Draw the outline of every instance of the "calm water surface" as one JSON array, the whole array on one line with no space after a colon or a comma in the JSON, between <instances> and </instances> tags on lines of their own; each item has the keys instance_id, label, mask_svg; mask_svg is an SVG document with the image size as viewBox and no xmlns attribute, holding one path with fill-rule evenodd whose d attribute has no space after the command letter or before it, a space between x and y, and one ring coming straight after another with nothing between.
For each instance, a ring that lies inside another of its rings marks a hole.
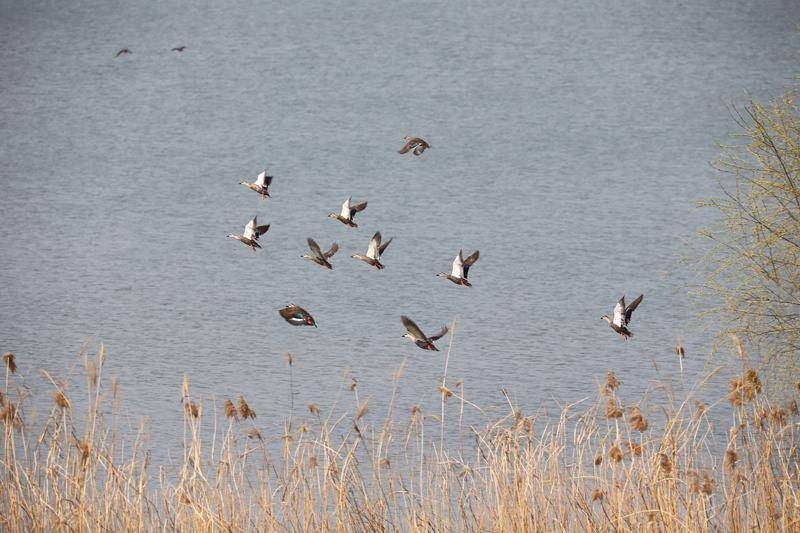
<instances>
[{"instance_id":1,"label":"calm water surface","mask_svg":"<svg viewBox=\"0 0 800 533\"><path fill-rule=\"evenodd\" d=\"M352 374L358 379L360 395L384 403L394 368L406 358L400 403L436 404L444 354L419 351L402 336L399 314L409 314L426 332L457 319L449 376L464 379L468 396L479 405L503 407L502 385L526 408L583 398L608 369L616 369L632 396L657 377L651 360L667 375L675 373L674 340L681 335L687 347L686 375L693 382L705 370L709 344L687 292L694 274L675 261L709 216L692 203L717 191L709 163L718 153L714 142L735 129L725 104L742 101L746 90L759 97L776 94L797 71L799 3L791 1L618 2L596 7L580 2L315 2L1 2L0 22L0 349L16 353L25 385L41 391L40 366L62 375L74 368L84 340L104 341L109 353L106 373L118 375L130 415L151 417L153 434L172 441L180 436L178 399L183 372L189 373L194 393L221 398L244 393L266 427L277 426L288 408L288 375L282 353L293 353L297 404L330 405ZM600 319L622 293L632 296L647 294L634 320L635 339L622 343ZM482 251L468 290L435 277L461 248ZM258 254L226 238L254 215L272 226ZM374 230L393 238L380 273L348 257L364 251ZM325 246L335 240L342 246L330 272L300 259L309 235ZM352 230L325 217L350 195L370 202ZM271 199L265 202L236 182L266 166L275 176ZM313 312L320 329L290 327L275 312L291 301ZM408 133L428 139L433 147L420 158L396 153ZM114 58L123 45L134 53Z\"/></svg>"}]
</instances>

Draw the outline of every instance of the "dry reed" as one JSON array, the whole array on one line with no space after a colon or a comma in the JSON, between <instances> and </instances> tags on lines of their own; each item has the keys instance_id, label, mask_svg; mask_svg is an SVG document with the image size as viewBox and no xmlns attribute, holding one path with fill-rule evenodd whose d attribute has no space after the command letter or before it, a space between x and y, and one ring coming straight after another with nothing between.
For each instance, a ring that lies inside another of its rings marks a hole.
<instances>
[{"instance_id":1,"label":"dry reed","mask_svg":"<svg viewBox=\"0 0 800 533\"><path fill-rule=\"evenodd\" d=\"M630 408L624 424L617 396L621 383L611 372L595 402L580 412L569 406L556 418L526 416L509 401L509 413L481 426L461 426L463 410L474 406L463 398L463 384L442 392L442 415L426 414L416 405L405 420L367 418L368 400L356 401L349 428L343 416L322 416L318 407L311 403L306 419L288 417L282 434L274 435L256 425L255 413L243 396L223 402L221 411L230 423L209 426L203 406L209 399L192 397L187 376L181 394L185 422L185 442L177 465L152 467L142 433L127 441L117 429L116 411L106 409L101 358L86 363L89 404L80 416L64 392L66 383L57 386L49 417L35 428L22 423L27 399L13 379L3 392L2 413L4 440L0 470L0 527L5 531L69 530L274 531L647 531L791 531L800 528L800 491L796 410L772 406L761 393L761 383L755 371L744 370L731 388L732 408L719 401L703 406L690 394L679 401L672 390L651 408L643 401ZM709 411L725 407L733 411L727 447L715 445ZM445 440L438 430L472 438ZM213 432L213 440L202 438L201 426ZM448 412L443 403L448 396L456 403Z\"/></svg>"}]
</instances>

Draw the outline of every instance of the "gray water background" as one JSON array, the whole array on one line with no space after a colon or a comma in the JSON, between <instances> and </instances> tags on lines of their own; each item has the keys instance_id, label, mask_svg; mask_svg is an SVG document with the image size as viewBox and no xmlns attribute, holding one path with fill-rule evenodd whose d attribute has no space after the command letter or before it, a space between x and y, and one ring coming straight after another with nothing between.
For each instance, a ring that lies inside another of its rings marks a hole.
<instances>
[{"instance_id":1,"label":"gray water background","mask_svg":"<svg viewBox=\"0 0 800 533\"><path fill-rule=\"evenodd\" d=\"M710 333L704 332L688 290L698 278L677 260L711 216L693 203L719 192L709 163L719 154L714 142L736 129L726 105L743 102L746 90L759 98L777 94L797 71L798 2L474 2L1 2L0 14L0 349L16 353L24 386L36 391L49 390L35 370L44 367L56 375L74 373L80 347L88 339L92 354L102 339L108 352L105 375L118 374L127 415L150 418L154 440L176 444L181 436L179 398L182 375L187 372L195 395L220 399L244 394L266 428L277 428L290 407L284 351L294 354L295 407L330 406L355 375L360 396L385 405L393 372L405 357L399 404L437 406L444 353L423 352L404 339L399 314L408 314L428 333L457 318L448 376L464 380L467 397L479 405L504 411L503 386L525 411L591 396L608 368L616 370L632 398L657 377L652 361L669 377L678 370L672 346L679 335L687 348L686 378L693 383L709 368ZM622 343L600 319L623 293L633 297L646 293L633 323L634 340ZM461 247L482 252L468 290L436 277ZM227 238L254 215L272 226L257 254ZM374 230L393 238L380 273L348 257L363 252ZM310 235L325 247L335 240L342 245L331 272L300 259ZM325 217L349 195L370 201L353 230ZM271 199L264 202L236 182L266 167L275 175ZM276 312L293 301L314 314L320 329L290 327ZM421 157L397 154L404 135L421 135L433 146ZM722 375L710 398L724 394ZM123 45L134 53L114 58Z\"/></svg>"}]
</instances>

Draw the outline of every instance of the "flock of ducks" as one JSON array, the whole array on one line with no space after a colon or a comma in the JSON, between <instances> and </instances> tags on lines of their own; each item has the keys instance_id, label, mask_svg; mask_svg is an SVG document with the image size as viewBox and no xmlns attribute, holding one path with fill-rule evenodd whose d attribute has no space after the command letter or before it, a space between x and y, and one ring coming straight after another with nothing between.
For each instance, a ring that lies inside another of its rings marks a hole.
<instances>
[{"instance_id":1,"label":"flock of ducks","mask_svg":"<svg viewBox=\"0 0 800 533\"><path fill-rule=\"evenodd\" d=\"M605 315L601 317L624 341L634 335L628 327L633 313L643 299L643 294L626 306L624 294L613 309L613 319ZM437 276L445 278L457 285L471 287L468 277L470 267L481 257L477 250L464 259L462 249L452 263L451 273L439 272ZM352 254L351 258L362 261L378 270L385 269L380 259L393 238L383 241L381 234L378 230L372 237L368 245L366 254ZM425 336L421 330L412 320L405 316L401 316L401 320L407 331L404 337L410 338L418 347L428 350L438 350L433 343L448 332L446 325L434 336ZM241 235L230 234L226 236L241 242L255 251L260 247L259 238L269 230L270 224L259 225L255 215L246 225L244 231ZM314 239L308 237L307 241L310 252L300 257L328 269L334 268L329 261L340 248L335 241L325 253ZM356 214L367 208L367 201L353 203L351 195L344 202L339 213L331 212L328 217L336 220L351 228L357 228L354 218ZM290 304L278 312L289 324L298 325L317 326L314 318L304 309L294 304ZM269 190L273 177L264 170L250 181L241 180L240 184L259 194L261 199L265 200L270 197ZM420 137L405 136L403 146L397 151L401 154L412 153L416 156L422 155L431 145ZM114 57L133 53L127 48L121 48ZM176 46L171 51L183 52L187 46Z\"/></svg>"},{"instance_id":2,"label":"flock of ducks","mask_svg":"<svg viewBox=\"0 0 800 533\"><path fill-rule=\"evenodd\" d=\"M437 334L428 337L408 316L401 316L401 321L407 332L402 336L411 339L420 349L439 351L434 343L448 333L448 328L444 325ZM393 238L384 241L380 231L376 231L370 240L365 254L352 254L351 258L365 262L376 270L385 269L381 259ZM451 274L442 272L437 275L446 278L457 285L472 287L467 278L470 267L480 258L477 250L464 260L461 249L453 262ZM228 238L236 240L251 248L254 252L261 247L258 240L269 231L270 225L259 225L256 215L246 225L242 234L227 234ZM323 251L319 244L312 238L307 238L309 252L300 257L332 271L333 267L330 260L339 250L339 243L333 242L327 251ZM360 212L366 209L368 201L354 202L350 195L343 203L339 212L331 212L328 217L338 221L350 228L359 228L354 218ZM297 326L317 326L315 319L306 309L292 303L277 312L289 324ZM265 169L255 177L242 180L239 183L258 194L263 201L270 197L269 189L273 178ZM398 153L403 154L410 152L419 157L431 145L421 138L406 136Z\"/></svg>"},{"instance_id":3,"label":"flock of ducks","mask_svg":"<svg viewBox=\"0 0 800 533\"><path fill-rule=\"evenodd\" d=\"M643 299L643 294L626 306L624 294L613 309L613 319L604 314L601 319L607 321L611 327L624 341L634 335L628 328L632 315ZM437 277L443 277L457 285L467 287L472 286L468 279L470 269L480 257L478 249L464 259L463 250L459 250L452 264L451 273L439 272ZM434 343L448 333L448 328L444 325L435 335L427 336L409 316L401 315L401 321L407 332L402 337L411 339L420 349L438 351ZM370 241L365 254L354 254L350 257L364 262L377 270L386 268L380 260L393 238L383 241L380 231L376 231ZM307 241L309 252L300 257L332 271L331 259L339 250L339 243L333 242L325 253L314 239L308 237ZM259 238L268 232L270 225L259 225L255 215L246 225L242 235L230 234L227 237L241 242L255 251L260 247ZM350 195L343 203L339 212L331 212L328 217L338 221L350 228L359 228L354 220L356 214L366 209L368 201L354 203ZM287 323L297 326L317 326L315 319L306 309L292 303L277 312ZM264 170L253 178L241 180L240 184L257 193L263 201L270 197L269 190L273 177ZM430 145L422 138L405 136L403 145L398 152L402 154L410 152L419 157Z\"/></svg>"},{"instance_id":4,"label":"flock of ducks","mask_svg":"<svg viewBox=\"0 0 800 533\"><path fill-rule=\"evenodd\" d=\"M128 48L127 47L120 49L115 55L115 57L119 57L121 55L130 54L134 53ZM171 51L182 52L186 49L186 46L181 45L183 46L172 47Z\"/></svg>"}]
</instances>

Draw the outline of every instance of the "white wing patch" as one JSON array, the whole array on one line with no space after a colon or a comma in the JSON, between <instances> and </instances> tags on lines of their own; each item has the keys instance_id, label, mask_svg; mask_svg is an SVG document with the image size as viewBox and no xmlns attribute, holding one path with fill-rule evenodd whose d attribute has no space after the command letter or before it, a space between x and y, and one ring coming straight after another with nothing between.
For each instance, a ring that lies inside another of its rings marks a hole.
<instances>
[{"instance_id":1,"label":"white wing patch","mask_svg":"<svg viewBox=\"0 0 800 533\"><path fill-rule=\"evenodd\" d=\"M379 252L380 240L377 233L372 239L368 247L367 253L367 257L375 260L379 260Z\"/></svg>"},{"instance_id":2,"label":"white wing patch","mask_svg":"<svg viewBox=\"0 0 800 533\"><path fill-rule=\"evenodd\" d=\"M256 179L255 184L263 187L265 186L266 178L266 169L259 174L258 175Z\"/></svg>"},{"instance_id":3,"label":"white wing patch","mask_svg":"<svg viewBox=\"0 0 800 533\"><path fill-rule=\"evenodd\" d=\"M347 197L349 198L342 204L342 209L340 215L342 217L348 220L350 219L350 205L351 197Z\"/></svg>"},{"instance_id":4,"label":"white wing patch","mask_svg":"<svg viewBox=\"0 0 800 533\"><path fill-rule=\"evenodd\" d=\"M255 217L249 221L245 228L243 236L248 239L255 240L256 236L257 217Z\"/></svg>"},{"instance_id":5,"label":"white wing patch","mask_svg":"<svg viewBox=\"0 0 800 533\"><path fill-rule=\"evenodd\" d=\"M621 328L624 324L624 318L625 310L624 301L624 297L618 301L614 308L613 315L613 324Z\"/></svg>"},{"instance_id":6,"label":"white wing patch","mask_svg":"<svg viewBox=\"0 0 800 533\"><path fill-rule=\"evenodd\" d=\"M463 259L462 252L461 250L455 258L452 264L452 271L451 276L458 278L463 278Z\"/></svg>"}]
</instances>

